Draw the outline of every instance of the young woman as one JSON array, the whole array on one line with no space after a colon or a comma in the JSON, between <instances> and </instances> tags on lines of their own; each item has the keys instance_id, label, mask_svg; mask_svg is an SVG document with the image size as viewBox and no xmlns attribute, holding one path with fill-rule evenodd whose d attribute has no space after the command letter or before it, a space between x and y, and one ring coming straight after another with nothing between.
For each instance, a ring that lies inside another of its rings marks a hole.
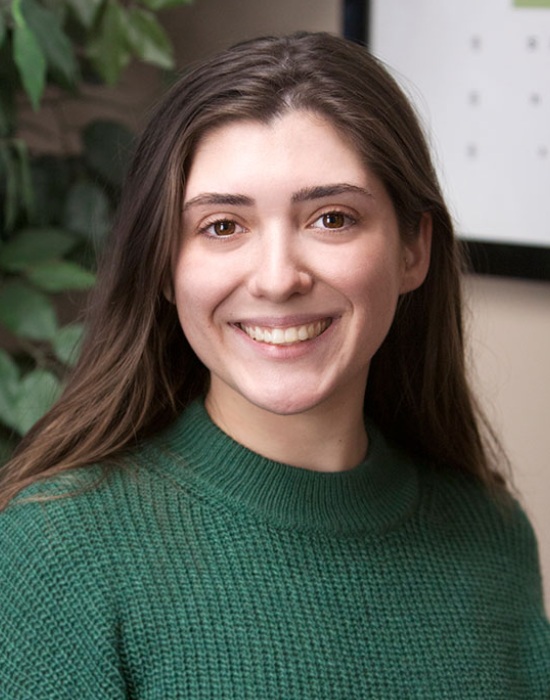
<instances>
[{"instance_id":1,"label":"young woman","mask_svg":"<svg viewBox=\"0 0 550 700\"><path fill-rule=\"evenodd\" d=\"M264 38L240 45L188 71L159 106L138 147L90 313L82 356L61 400L29 434L3 473L0 525L0 697L5 698L251 698L507 698L543 699L550 695L550 627L544 615L536 543L528 520L508 493L465 377L460 291L460 256L423 136L409 104L387 72L363 49L332 36L302 34L280 39Z\"/></svg>"}]
</instances>

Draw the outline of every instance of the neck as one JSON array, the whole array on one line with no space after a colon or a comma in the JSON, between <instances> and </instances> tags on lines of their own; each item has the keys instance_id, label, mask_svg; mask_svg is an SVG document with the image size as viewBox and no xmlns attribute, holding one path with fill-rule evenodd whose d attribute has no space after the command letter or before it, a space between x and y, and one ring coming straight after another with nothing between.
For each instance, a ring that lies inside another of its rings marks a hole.
<instances>
[{"instance_id":1,"label":"neck","mask_svg":"<svg viewBox=\"0 0 550 700\"><path fill-rule=\"evenodd\" d=\"M365 457L368 443L364 422L362 396L349 399L336 407L326 402L305 412L289 415L279 415L252 404L235 392L220 392L210 390L205 401L206 408L213 422L222 430L236 441L253 451L271 460L302 468L327 472L343 471L353 468Z\"/></svg>"}]
</instances>

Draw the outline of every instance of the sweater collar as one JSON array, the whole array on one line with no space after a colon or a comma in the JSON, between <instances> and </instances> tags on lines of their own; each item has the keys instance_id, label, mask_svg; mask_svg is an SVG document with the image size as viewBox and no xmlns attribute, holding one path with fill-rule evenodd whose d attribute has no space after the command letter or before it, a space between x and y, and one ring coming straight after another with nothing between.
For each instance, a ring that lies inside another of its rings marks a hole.
<instances>
[{"instance_id":1,"label":"sweater collar","mask_svg":"<svg viewBox=\"0 0 550 700\"><path fill-rule=\"evenodd\" d=\"M169 472L171 477L188 488L192 485L202 489L203 495L221 501L241 514L247 512L276 526L304 530L325 531L340 534L359 532L382 532L394 527L414 510L418 495L418 480L415 465L405 454L388 444L374 424L367 420L369 446L366 458L353 469L334 473L320 472L275 462L253 452L235 441L216 426L210 419L202 401L197 401L188 407L175 423L153 440L153 464Z\"/></svg>"}]
</instances>

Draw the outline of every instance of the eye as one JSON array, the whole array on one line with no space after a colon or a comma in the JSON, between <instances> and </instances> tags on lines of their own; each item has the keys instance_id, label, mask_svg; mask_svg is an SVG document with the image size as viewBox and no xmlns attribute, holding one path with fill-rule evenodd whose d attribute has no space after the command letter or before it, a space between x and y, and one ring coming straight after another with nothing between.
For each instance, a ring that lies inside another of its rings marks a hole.
<instances>
[{"instance_id":1,"label":"eye","mask_svg":"<svg viewBox=\"0 0 550 700\"><path fill-rule=\"evenodd\" d=\"M234 220L228 219L220 219L208 222L200 229L200 233L216 238L229 237L233 235L244 231L243 227L237 224Z\"/></svg>"},{"instance_id":2,"label":"eye","mask_svg":"<svg viewBox=\"0 0 550 700\"><path fill-rule=\"evenodd\" d=\"M356 223L356 219L341 211L335 210L326 212L317 218L311 226L315 228L330 230L338 230L346 228Z\"/></svg>"}]
</instances>

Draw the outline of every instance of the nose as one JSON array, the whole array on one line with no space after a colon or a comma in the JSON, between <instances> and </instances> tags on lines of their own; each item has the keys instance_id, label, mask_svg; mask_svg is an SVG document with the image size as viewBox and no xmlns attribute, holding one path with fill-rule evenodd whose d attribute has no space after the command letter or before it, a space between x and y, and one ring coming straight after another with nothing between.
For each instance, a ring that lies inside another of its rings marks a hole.
<instances>
[{"instance_id":1,"label":"nose","mask_svg":"<svg viewBox=\"0 0 550 700\"><path fill-rule=\"evenodd\" d=\"M293 231L271 230L259 235L257 241L257 250L250 276L249 289L252 295L266 298L274 302L283 302L295 295L305 295L312 289L314 278L312 273L308 268L306 258L297 239L299 234Z\"/></svg>"}]
</instances>

